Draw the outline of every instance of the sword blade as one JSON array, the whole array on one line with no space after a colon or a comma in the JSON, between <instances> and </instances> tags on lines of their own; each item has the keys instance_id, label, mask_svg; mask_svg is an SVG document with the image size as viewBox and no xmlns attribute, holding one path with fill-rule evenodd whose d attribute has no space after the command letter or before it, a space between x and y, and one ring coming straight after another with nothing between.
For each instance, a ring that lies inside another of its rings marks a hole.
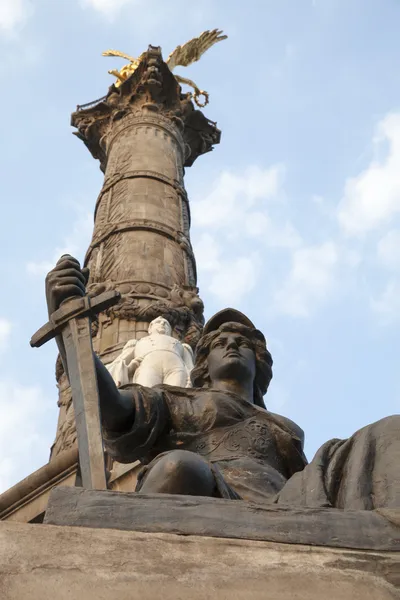
<instances>
[{"instance_id":1,"label":"sword blade","mask_svg":"<svg viewBox=\"0 0 400 600\"><path fill-rule=\"evenodd\" d=\"M75 415L79 454L79 458L83 487L87 489L107 489L102 435L97 380L93 355L90 321L88 317L71 319L65 327L62 334L65 347Z\"/></svg>"}]
</instances>

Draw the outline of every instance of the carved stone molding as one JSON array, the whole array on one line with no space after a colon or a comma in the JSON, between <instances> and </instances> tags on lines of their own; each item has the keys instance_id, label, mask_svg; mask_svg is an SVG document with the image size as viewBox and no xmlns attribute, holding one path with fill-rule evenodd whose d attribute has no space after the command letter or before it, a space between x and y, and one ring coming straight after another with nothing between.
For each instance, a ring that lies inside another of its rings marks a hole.
<instances>
[{"instance_id":1,"label":"carved stone molding","mask_svg":"<svg viewBox=\"0 0 400 600\"><path fill-rule=\"evenodd\" d=\"M152 170L146 170L133 170L115 174L111 177L105 179L100 196L101 196L110 190L114 186L121 181L125 179L143 178L149 178L157 180L171 186L181 194L187 198L187 194L185 190L178 180L169 177L162 173Z\"/></svg>"},{"instance_id":2,"label":"carved stone molding","mask_svg":"<svg viewBox=\"0 0 400 600\"><path fill-rule=\"evenodd\" d=\"M188 254L192 255L193 253L190 242L183 232L177 231L161 222L153 221L146 219L136 219L131 221L120 222L117 224L111 224L104 226L98 231L96 233L91 243L91 246L88 251L88 256L90 255L91 249L101 244L108 236L131 230L144 230L151 231L157 234L163 235L174 241L183 247Z\"/></svg>"},{"instance_id":3,"label":"carved stone molding","mask_svg":"<svg viewBox=\"0 0 400 600\"><path fill-rule=\"evenodd\" d=\"M162 130L171 136L178 145L183 156L185 156L185 144L181 133L175 123L168 118L159 113L155 116L147 114L143 114L137 115L128 113L125 117L125 114L115 125L115 116L114 119L114 124L108 135L104 139L103 143L106 147L107 153L111 151L114 142L116 138L130 128L137 128L141 126L150 126Z\"/></svg>"},{"instance_id":4,"label":"carved stone molding","mask_svg":"<svg viewBox=\"0 0 400 600\"><path fill-rule=\"evenodd\" d=\"M142 281L127 280L125 281L121 281L117 283L109 281L98 283L91 283L87 288L89 295L97 295L109 290L118 290L122 296L131 295L133 294L144 297L152 297L160 299L169 299L171 296L171 288L161 283Z\"/></svg>"},{"instance_id":5,"label":"carved stone molding","mask_svg":"<svg viewBox=\"0 0 400 600\"><path fill-rule=\"evenodd\" d=\"M183 287L175 285L169 289L165 286L159 284L143 282L123 282L117 283L109 281L88 285L89 295L97 295L105 291L115 290L120 292L122 301L111 309L106 311L107 318L111 322L116 318L139 321L148 322L159 316L166 318L182 340L189 344L194 348L199 338L204 322L204 305L198 294L198 289L187 286ZM143 306L138 301L142 298L153 301Z\"/></svg>"}]
</instances>

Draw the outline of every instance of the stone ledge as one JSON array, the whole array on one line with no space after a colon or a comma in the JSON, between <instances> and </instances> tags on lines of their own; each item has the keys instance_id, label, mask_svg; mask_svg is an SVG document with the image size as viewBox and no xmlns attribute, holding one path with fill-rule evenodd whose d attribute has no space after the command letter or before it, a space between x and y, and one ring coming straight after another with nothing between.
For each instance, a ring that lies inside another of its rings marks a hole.
<instances>
[{"instance_id":1,"label":"stone ledge","mask_svg":"<svg viewBox=\"0 0 400 600\"><path fill-rule=\"evenodd\" d=\"M324 508L288 508L278 505L260 505L241 501L189 496L163 495L146 495L122 492L100 491L58 487L52 490L45 518L47 524L137 531L153 533L171 533L185 535L210 536L220 538L233 538L283 543L381 551L400 551L400 528L395 523L398 516L397 511L393 511L394 519L390 520L375 511L346 511Z\"/></svg>"},{"instance_id":2,"label":"stone ledge","mask_svg":"<svg viewBox=\"0 0 400 600\"><path fill-rule=\"evenodd\" d=\"M76 447L60 454L54 459L0 495L0 520L11 520L21 522L31 522L43 517L46 509L51 491L55 486L75 486L78 467L78 451ZM135 489L137 474L141 467L140 462L126 464L114 462L109 481L109 487L113 490L130 491Z\"/></svg>"},{"instance_id":3,"label":"stone ledge","mask_svg":"<svg viewBox=\"0 0 400 600\"><path fill-rule=\"evenodd\" d=\"M74 485L75 481L75 477L78 465L78 452L77 448L73 448L56 457L56 458L31 474L0 495L0 520L10 519L14 514L19 512L26 506L35 502L35 500L42 496L46 496L45 503L40 502L41 510L45 508L47 504L47 496L53 487L60 484L67 485L66 480L71 479L70 485ZM30 516L36 514L34 509L32 515L30 510Z\"/></svg>"},{"instance_id":4,"label":"stone ledge","mask_svg":"<svg viewBox=\"0 0 400 600\"><path fill-rule=\"evenodd\" d=\"M400 570L400 555L396 553L353 551L275 543L166 534L151 534L134 532L0 522L0 596L2 600L69 600L73 598L89 600L210 600L361 600L399 600Z\"/></svg>"}]
</instances>

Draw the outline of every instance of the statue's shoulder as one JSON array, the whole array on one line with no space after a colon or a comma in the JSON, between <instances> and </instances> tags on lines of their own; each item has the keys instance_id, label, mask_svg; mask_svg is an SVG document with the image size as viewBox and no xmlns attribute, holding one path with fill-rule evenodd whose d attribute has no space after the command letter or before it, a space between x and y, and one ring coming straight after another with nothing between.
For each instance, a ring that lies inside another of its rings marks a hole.
<instances>
[{"instance_id":1,"label":"statue's shoulder","mask_svg":"<svg viewBox=\"0 0 400 600\"><path fill-rule=\"evenodd\" d=\"M128 383L118 387L118 391L126 395L130 395L141 394L145 396L158 395L162 394L161 386L148 387L140 384L134 383Z\"/></svg>"},{"instance_id":2,"label":"statue's shoulder","mask_svg":"<svg viewBox=\"0 0 400 600\"><path fill-rule=\"evenodd\" d=\"M190 388L174 386L166 384L161 384L156 386L152 389L157 389L162 392L169 395L177 397L186 398L195 398L200 394L205 393L203 389L194 388Z\"/></svg>"},{"instance_id":3,"label":"statue's shoulder","mask_svg":"<svg viewBox=\"0 0 400 600\"><path fill-rule=\"evenodd\" d=\"M281 423L285 428L290 430L296 438L300 440L302 448L304 447L304 443L305 435L303 429L293 421L288 418L278 414L270 412L269 414L277 421Z\"/></svg>"}]
</instances>

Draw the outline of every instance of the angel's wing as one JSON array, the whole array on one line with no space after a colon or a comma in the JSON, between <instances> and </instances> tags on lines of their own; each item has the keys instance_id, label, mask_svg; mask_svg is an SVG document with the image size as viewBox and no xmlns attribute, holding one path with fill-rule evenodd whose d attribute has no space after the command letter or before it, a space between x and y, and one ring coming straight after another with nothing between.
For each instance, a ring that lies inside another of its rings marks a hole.
<instances>
[{"instance_id":1,"label":"angel's wing","mask_svg":"<svg viewBox=\"0 0 400 600\"><path fill-rule=\"evenodd\" d=\"M222 31L215 29L211 31L208 30L202 33L200 36L189 41L182 46L178 46L168 57L166 61L171 71L177 66L187 66L199 60L204 53L214 44L227 38L227 35L221 35Z\"/></svg>"},{"instance_id":2,"label":"angel's wing","mask_svg":"<svg viewBox=\"0 0 400 600\"><path fill-rule=\"evenodd\" d=\"M112 57L120 57L130 61L130 62L135 63L137 62L137 58L131 57L131 56L119 51L115 50L108 50L102 53L103 56Z\"/></svg>"}]
</instances>

